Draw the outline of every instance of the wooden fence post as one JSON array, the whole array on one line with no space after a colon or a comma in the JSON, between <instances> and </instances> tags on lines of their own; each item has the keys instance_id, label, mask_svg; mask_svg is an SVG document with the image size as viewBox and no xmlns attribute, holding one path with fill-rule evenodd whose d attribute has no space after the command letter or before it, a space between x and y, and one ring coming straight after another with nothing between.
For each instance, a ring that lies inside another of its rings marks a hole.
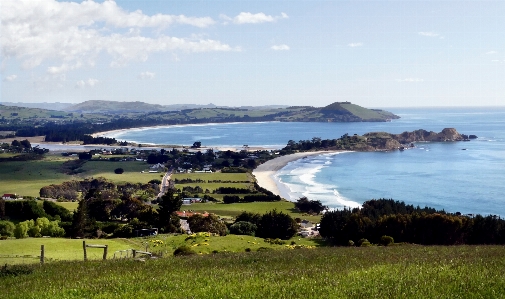
<instances>
[{"instance_id":1,"label":"wooden fence post","mask_svg":"<svg viewBox=\"0 0 505 299\"><path fill-rule=\"evenodd\" d=\"M132 254L134 259L136 256L136 250L134 249L132 249Z\"/></svg>"},{"instance_id":2,"label":"wooden fence post","mask_svg":"<svg viewBox=\"0 0 505 299\"><path fill-rule=\"evenodd\" d=\"M108 245L105 245L104 250L103 256L103 260L106 260L108 251Z\"/></svg>"},{"instance_id":3,"label":"wooden fence post","mask_svg":"<svg viewBox=\"0 0 505 299\"><path fill-rule=\"evenodd\" d=\"M83 241L83 245L84 257L84 261L87 261L87 256L86 247L86 243L87 242Z\"/></svg>"},{"instance_id":4,"label":"wooden fence post","mask_svg":"<svg viewBox=\"0 0 505 299\"><path fill-rule=\"evenodd\" d=\"M41 245L41 249L40 260L40 264L43 265L44 263L45 252L44 245Z\"/></svg>"}]
</instances>

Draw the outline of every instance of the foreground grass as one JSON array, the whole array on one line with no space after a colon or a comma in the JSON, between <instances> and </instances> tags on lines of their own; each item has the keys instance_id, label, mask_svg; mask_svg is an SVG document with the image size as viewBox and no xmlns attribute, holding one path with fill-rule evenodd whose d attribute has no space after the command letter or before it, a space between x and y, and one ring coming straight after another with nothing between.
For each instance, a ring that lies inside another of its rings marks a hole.
<instances>
[{"instance_id":1,"label":"foreground grass","mask_svg":"<svg viewBox=\"0 0 505 299\"><path fill-rule=\"evenodd\" d=\"M141 262L130 260L99 262L63 262L37 267L33 273L16 277L10 276L0 278L2 298L319 298L503 298L505 294L505 252L503 246L455 246L449 247L395 246L391 247L348 248L326 248L303 250L254 252L237 254L221 254L160 259Z\"/></svg>"},{"instance_id":2,"label":"foreground grass","mask_svg":"<svg viewBox=\"0 0 505 299\"><path fill-rule=\"evenodd\" d=\"M83 260L82 240L75 239L53 238L27 238L25 239L10 239L0 241L0 262L2 265L7 264L26 264L37 263L40 258L40 249L41 245L45 245L45 256L47 262L79 260ZM89 244L101 244L109 246L108 251L110 256L117 250L123 250L132 248L141 249L140 243L126 239L109 239L105 240L85 240ZM90 249L88 252L88 259L102 259L103 253L103 249Z\"/></svg>"},{"instance_id":3,"label":"foreground grass","mask_svg":"<svg viewBox=\"0 0 505 299\"><path fill-rule=\"evenodd\" d=\"M265 242L264 239L250 236L227 235L223 237L216 236L188 238L188 235L160 235L155 237L146 238L86 240L87 244L95 244L108 245L108 258L112 260L115 251L120 250L133 249L152 252L165 256L171 256L175 249L183 245L191 246L195 252L202 254L209 254L213 252L243 252L248 248L253 251L257 250L261 247L277 250L287 249L286 245L291 244L291 241L295 241L297 245L318 246L323 243L316 240L300 238L296 237L285 242L285 245L278 245ZM57 261L82 261L83 257L82 240L59 238L28 238L24 239L10 239L0 241L0 265L9 264L31 264L39 262L40 252L40 246L45 245L45 252L46 262L51 263ZM91 259L102 259L103 249L90 249L87 256ZM161 246L157 246L150 240L160 240L163 242ZM120 256L118 252L117 257Z\"/></svg>"}]
</instances>

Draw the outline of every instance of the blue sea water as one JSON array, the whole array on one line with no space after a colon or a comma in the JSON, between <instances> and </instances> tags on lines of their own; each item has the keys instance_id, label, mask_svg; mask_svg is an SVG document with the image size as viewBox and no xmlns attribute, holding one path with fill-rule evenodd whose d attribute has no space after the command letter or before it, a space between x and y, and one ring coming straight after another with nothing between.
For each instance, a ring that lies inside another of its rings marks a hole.
<instances>
[{"instance_id":1,"label":"blue sea water","mask_svg":"<svg viewBox=\"0 0 505 299\"><path fill-rule=\"evenodd\" d=\"M201 141L204 146L229 146L238 148L244 145L282 147L291 139L296 141L314 138L337 138L346 133L353 134L381 131L393 133L423 129L439 132L444 128L455 128L461 133L478 135L478 139L469 142L417 143L415 148L407 151L328 154L310 157L290 163L276 174L276 178L281 184L284 197L295 200L302 196L321 201L332 208L355 207L372 198L391 198L415 205L433 207L451 212L490 214L505 216L505 107L495 108L458 108L388 109L402 118L386 123L281 123L275 122L199 125L135 130L114 136L121 140L130 140L145 143L180 144L190 145L195 141Z\"/></svg>"}]
</instances>

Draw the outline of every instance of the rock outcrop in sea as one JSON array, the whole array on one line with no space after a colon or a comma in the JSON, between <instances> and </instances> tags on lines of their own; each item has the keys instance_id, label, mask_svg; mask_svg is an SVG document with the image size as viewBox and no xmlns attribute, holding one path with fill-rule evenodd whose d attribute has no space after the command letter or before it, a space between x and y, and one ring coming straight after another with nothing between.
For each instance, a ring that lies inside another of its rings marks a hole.
<instances>
[{"instance_id":1,"label":"rock outcrop in sea","mask_svg":"<svg viewBox=\"0 0 505 299\"><path fill-rule=\"evenodd\" d=\"M393 150L408 146L415 142L450 142L467 140L464 135L458 133L456 129L452 128L446 128L438 133L432 131L428 131L421 129L410 132L404 132L400 134L394 134L383 132L376 132L368 133L363 135L366 139L367 143L370 147L366 150Z\"/></svg>"}]
</instances>

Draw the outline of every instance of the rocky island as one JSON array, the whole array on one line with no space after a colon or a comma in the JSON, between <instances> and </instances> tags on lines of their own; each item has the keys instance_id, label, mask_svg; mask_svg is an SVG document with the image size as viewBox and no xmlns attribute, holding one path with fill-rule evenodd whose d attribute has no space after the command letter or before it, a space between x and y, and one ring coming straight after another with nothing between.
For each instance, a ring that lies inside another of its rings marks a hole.
<instances>
[{"instance_id":1,"label":"rocky island","mask_svg":"<svg viewBox=\"0 0 505 299\"><path fill-rule=\"evenodd\" d=\"M288 153L292 152L321 150L325 150L329 151L334 150L363 151L380 151L401 150L409 147L413 147L415 142L446 142L467 141L478 136L460 134L455 128L446 128L438 133L421 129L410 132L404 132L400 134L393 134L385 132L375 132L367 133L361 136L356 134L352 135L346 134L337 139L329 140L322 140L319 138L314 138L310 140L295 142L291 140L283 150Z\"/></svg>"}]
</instances>

